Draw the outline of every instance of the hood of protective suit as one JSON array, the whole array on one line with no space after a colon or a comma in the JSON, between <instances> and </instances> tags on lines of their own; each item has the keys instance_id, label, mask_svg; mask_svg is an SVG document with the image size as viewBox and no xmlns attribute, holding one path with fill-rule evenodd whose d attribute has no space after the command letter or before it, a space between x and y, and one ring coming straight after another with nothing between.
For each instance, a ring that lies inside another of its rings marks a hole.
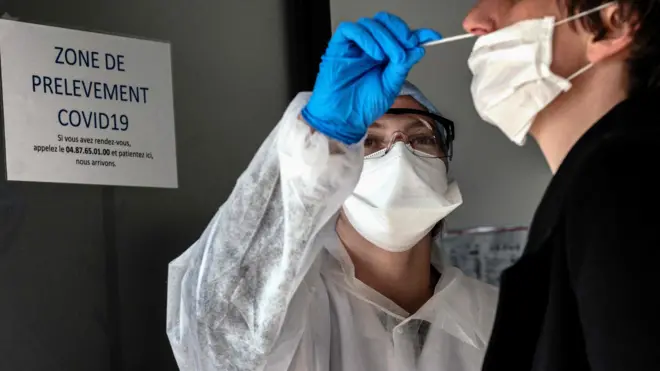
<instances>
[{"instance_id":1,"label":"hood of protective suit","mask_svg":"<svg viewBox=\"0 0 660 371\"><path fill-rule=\"evenodd\" d=\"M403 86L398 96L410 96L425 107L429 112L439 115L441 115L437 108L433 105L415 85L408 81L406 81Z\"/></svg>"}]
</instances>

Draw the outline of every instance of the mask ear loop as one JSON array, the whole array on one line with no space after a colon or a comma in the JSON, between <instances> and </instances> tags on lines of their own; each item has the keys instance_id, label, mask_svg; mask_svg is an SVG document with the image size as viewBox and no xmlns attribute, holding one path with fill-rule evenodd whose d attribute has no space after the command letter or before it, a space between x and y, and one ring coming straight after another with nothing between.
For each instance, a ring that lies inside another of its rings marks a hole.
<instances>
[{"instance_id":1,"label":"mask ear loop","mask_svg":"<svg viewBox=\"0 0 660 371\"><path fill-rule=\"evenodd\" d=\"M612 1L601 5L591 9L581 12L569 17L555 23L555 27L578 19L590 14L601 11L602 10L613 5L615 5L618 3L616 1Z\"/></svg>"},{"instance_id":2,"label":"mask ear loop","mask_svg":"<svg viewBox=\"0 0 660 371\"><path fill-rule=\"evenodd\" d=\"M598 12L610 6L618 4L614 0L613 2L609 2L601 5L589 10L578 13L565 19L555 23L555 27L574 21L585 16L593 13ZM593 67L594 63L589 63L568 77L567 80L571 81L587 71Z\"/></svg>"},{"instance_id":3,"label":"mask ear loop","mask_svg":"<svg viewBox=\"0 0 660 371\"><path fill-rule=\"evenodd\" d=\"M590 63L580 69L576 72L571 75L566 79L569 81L571 81L577 77L584 73L590 69L594 66L594 63Z\"/></svg>"}]
</instances>

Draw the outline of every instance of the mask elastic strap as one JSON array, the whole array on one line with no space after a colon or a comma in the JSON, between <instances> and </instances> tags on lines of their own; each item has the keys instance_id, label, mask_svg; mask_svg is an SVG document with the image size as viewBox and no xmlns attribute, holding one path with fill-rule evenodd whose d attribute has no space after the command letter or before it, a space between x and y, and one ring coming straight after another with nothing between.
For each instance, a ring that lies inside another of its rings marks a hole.
<instances>
[{"instance_id":1,"label":"mask elastic strap","mask_svg":"<svg viewBox=\"0 0 660 371\"><path fill-rule=\"evenodd\" d=\"M601 11L603 9L616 4L618 2L614 1L613 2L609 2L601 5L589 10L578 13L561 21L556 22L555 26L557 26L573 21L590 14ZM567 80L571 81L584 73L593 67L594 63L589 63L568 77Z\"/></svg>"},{"instance_id":2,"label":"mask elastic strap","mask_svg":"<svg viewBox=\"0 0 660 371\"><path fill-rule=\"evenodd\" d=\"M560 21L555 23L555 27L581 18L585 16L593 13L598 12L608 7L617 3L616 1L610 1L610 2L598 6L592 9L586 10L583 12L578 13ZM594 65L593 63L590 63L585 66L581 68L567 78L568 81L571 81L577 77L590 70Z\"/></svg>"},{"instance_id":3,"label":"mask elastic strap","mask_svg":"<svg viewBox=\"0 0 660 371\"><path fill-rule=\"evenodd\" d=\"M587 71L593 67L594 63L590 63L571 75L566 79L569 81L571 81Z\"/></svg>"},{"instance_id":4,"label":"mask elastic strap","mask_svg":"<svg viewBox=\"0 0 660 371\"><path fill-rule=\"evenodd\" d=\"M616 1L612 1L601 5L586 11L581 12L569 17L555 23L555 27L575 20L581 18L585 16L599 11L613 5L617 4L617 2Z\"/></svg>"}]
</instances>

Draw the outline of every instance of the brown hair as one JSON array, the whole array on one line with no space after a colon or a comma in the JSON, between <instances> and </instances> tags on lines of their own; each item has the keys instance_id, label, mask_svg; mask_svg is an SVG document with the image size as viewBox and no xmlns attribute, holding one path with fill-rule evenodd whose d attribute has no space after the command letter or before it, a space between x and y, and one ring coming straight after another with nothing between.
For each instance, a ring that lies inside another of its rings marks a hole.
<instances>
[{"instance_id":1,"label":"brown hair","mask_svg":"<svg viewBox=\"0 0 660 371\"><path fill-rule=\"evenodd\" d=\"M660 0L618 0L619 10L617 16L619 22L629 22L634 30L630 56L628 60L629 82L629 94L632 95L660 88ZM607 37L607 29L599 13L594 13L579 20L585 28L595 35L596 40L602 40ZM570 15L591 9L606 3L611 0L564 0L568 11Z\"/></svg>"}]
</instances>

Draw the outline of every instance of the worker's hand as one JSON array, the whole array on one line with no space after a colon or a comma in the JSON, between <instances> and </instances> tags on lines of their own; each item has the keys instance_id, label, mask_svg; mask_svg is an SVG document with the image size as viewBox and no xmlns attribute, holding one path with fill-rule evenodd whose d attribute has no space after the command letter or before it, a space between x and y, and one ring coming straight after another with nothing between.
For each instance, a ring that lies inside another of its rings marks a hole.
<instances>
[{"instance_id":1,"label":"worker's hand","mask_svg":"<svg viewBox=\"0 0 660 371\"><path fill-rule=\"evenodd\" d=\"M309 102L302 112L302 116L310 126L329 137L347 144L357 143L363 138L369 126L389 109L398 95L411 68L423 57L425 50L421 45L430 41L441 39L441 34L429 29L411 30L399 17L386 13L379 13L373 18L364 18L355 23L342 23L337 29L330 41L322 61L313 92Z\"/></svg>"}]
</instances>

